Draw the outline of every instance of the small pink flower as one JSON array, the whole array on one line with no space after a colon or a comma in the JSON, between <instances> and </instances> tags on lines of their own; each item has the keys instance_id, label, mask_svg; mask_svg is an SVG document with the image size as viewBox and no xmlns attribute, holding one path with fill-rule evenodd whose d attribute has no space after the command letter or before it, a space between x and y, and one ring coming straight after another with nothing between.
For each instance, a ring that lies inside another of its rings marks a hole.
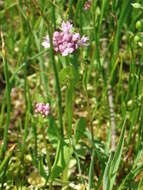
<instances>
[{"instance_id":1,"label":"small pink flower","mask_svg":"<svg viewBox=\"0 0 143 190\"><path fill-rule=\"evenodd\" d=\"M59 37L60 36L60 32L56 31L53 33L53 38L55 38L55 39Z\"/></svg>"},{"instance_id":2,"label":"small pink flower","mask_svg":"<svg viewBox=\"0 0 143 190\"><path fill-rule=\"evenodd\" d=\"M62 31L66 33L70 31L72 29L72 25L69 21L65 23L63 20L62 25Z\"/></svg>"},{"instance_id":3,"label":"small pink flower","mask_svg":"<svg viewBox=\"0 0 143 190\"><path fill-rule=\"evenodd\" d=\"M46 48L50 48L50 42L48 34L45 38L45 39L42 43L43 47Z\"/></svg>"},{"instance_id":4,"label":"small pink flower","mask_svg":"<svg viewBox=\"0 0 143 190\"><path fill-rule=\"evenodd\" d=\"M85 2L84 7L85 10L88 10L90 8L91 4L91 0L87 0L89 1Z\"/></svg>"},{"instance_id":5,"label":"small pink flower","mask_svg":"<svg viewBox=\"0 0 143 190\"><path fill-rule=\"evenodd\" d=\"M73 41L77 41L80 40L80 34L79 33L75 33L74 35L73 33L73 38L72 39Z\"/></svg>"},{"instance_id":6,"label":"small pink flower","mask_svg":"<svg viewBox=\"0 0 143 190\"><path fill-rule=\"evenodd\" d=\"M65 35L63 37L63 41L67 41L67 42L71 41L72 37L72 34L70 33L65 33Z\"/></svg>"},{"instance_id":7,"label":"small pink flower","mask_svg":"<svg viewBox=\"0 0 143 190\"><path fill-rule=\"evenodd\" d=\"M65 49L65 50L61 52L62 56L67 56L69 53L68 49Z\"/></svg>"},{"instance_id":8,"label":"small pink flower","mask_svg":"<svg viewBox=\"0 0 143 190\"><path fill-rule=\"evenodd\" d=\"M86 36L82 36L82 38L80 40L80 45L83 46L87 46L88 44L88 38Z\"/></svg>"},{"instance_id":9,"label":"small pink flower","mask_svg":"<svg viewBox=\"0 0 143 190\"><path fill-rule=\"evenodd\" d=\"M84 36L80 39L80 35L79 33L75 33L71 31L72 27L72 25L69 21L65 23L63 20L62 25L62 31L55 31L53 34L53 47L55 52L59 52L62 56L67 56L67 55L72 53L81 46L86 46L88 38ZM50 48L49 36L46 36L46 37L43 43L41 44L46 48Z\"/></svg>"},{"instance_id":10,"label":"small pink flower","mask_svg":"<svg viewBox=\"0 0 143 190\"><path fill-rule=\"evenodd\" d=\"M38 103L40 104L37 103L35 107L35 112L37 112L37 113L42 111L43 105L43 103Z\"/></svg>"},{"instance_id":11,"label":"small pink flower","mask_svg":"<svg viewBox=\"0 0 143 190\"><path fill-rule=\"evenodd\" d=\"M40 114L44 117L49 115L50 111L50 107L49 103L48 103L44 105L43 103L37 103L35 107L35 112Z\"/></svg>"}]
</instances>

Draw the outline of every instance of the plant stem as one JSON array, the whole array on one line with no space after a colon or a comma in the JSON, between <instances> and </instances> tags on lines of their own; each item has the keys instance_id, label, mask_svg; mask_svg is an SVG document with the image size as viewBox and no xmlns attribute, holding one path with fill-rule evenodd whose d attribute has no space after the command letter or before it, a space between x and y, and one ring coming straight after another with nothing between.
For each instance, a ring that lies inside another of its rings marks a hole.
<instances>
[{"instance_id":1,"label":"plant stem","mask_svg":"<svg viewBox=\"0 0 143 190\"><path fill-rule=\"evenodd\" d=\"M60 126L61 136L63 139L63 126L62 111L62 99L60 87L59 78L56 65L54 55L53 47L52 38L52 34L50 30L50 27L48 27L48 31L50 39L50 46L51 46L50 50L51 60L53 67L54 74L55 76L56 86L58 97L58 104L59 114Z\"/></svg>"},{"instance_id":2,"label":"plant stem","mask_svg":"<svg viewBox=\"0 0 143 190\"><path fill-rule=\"evenodd\" d=\"M88 185L88 190L90 190L92 187L93 178L94 166L94 162L95 152L94 147L95 149L94 145L92 148L92 152L90 165L88 179L88 183L89 187Z\"/></svg>"},{"instance_id":3,"label":"plant stem","mask_svg":"<svg viewBox=\"0 0 143 190\"><path fill-rule=\"evenodd\" d=\"M24 166L24 157L25 151L26 141L28 133L28 128L30 120L30 115L28 109L25 116L24 132L23 133L22 147L22 163Z\"/></svg>"},{"instance_id":4,"label":"plant stem","mask_svg":"<svg viewBox=\"0 0 143 190\"><path fill-rule=\"evenodd\" d=\"M82 175L81 167L80 160L77 153L75 147L75 145L72 141L73 152L75 155L75 156L77 163L79 174L81 179L81 183L84 184L85 184L85 181Z\"/></svg>"},{"instance_id":5,"label":"plant stem","mask_svg":"<svg viewBox=\"0 0 143 190\"><path fill-rule=\"evenodd\" d=\"M1 148L2 157L6 156L5 155L5 154L7 147L8 132L8 128L10 123L10 117L11 105L10 90L10 85L8 71L8 66L6 56L5 47L3 33L1 30L2 49L2 55L4 67L4 73L6 84L6 93L7 97L6 95L7 99L7 111L6 126L4 131L4 135L2 149Z\"/></svg>"}]
</instances>

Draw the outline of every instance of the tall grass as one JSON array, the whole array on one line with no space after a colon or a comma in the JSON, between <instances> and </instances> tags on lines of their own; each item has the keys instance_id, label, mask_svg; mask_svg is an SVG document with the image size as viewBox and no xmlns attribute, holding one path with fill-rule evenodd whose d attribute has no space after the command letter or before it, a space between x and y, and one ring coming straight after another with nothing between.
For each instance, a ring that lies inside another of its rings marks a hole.
<instances>
[{"instance_id":1,"label":"tall grass","mask_svg":"<svg viewBox=\"0 0 143 190\"><path fill-rule=\"evenodd\" d=\"M127 0L109 1L105 0L101 1L95 0L91 1L90 8L85 11L84 6L87 1L49 1L37 0L25 1L19 0L15 2L9 0L5 0L0 6L1 32L1 47L0 58L1 64L0 75L1 87L0 99L0 189L28 188L51 189L90 189L117 190L126 189L141 190L143 183L143 166L142 162L143 152L143 147L142 143L143 137L142 123L143 119L142 90L143 83L142 76L142 62L143 58L142 53L143 42L142 33L142 25L143 15L142 10L143 4L141 0L131 1ZM75 32L79 32L80 36L85 35L89 37L88 46L80 48L71 54L65 57L54 51L53 36L55 30L61 31L60 27L63 20L72 22ZM37 102L50 103L50 115L43 117L35 113L34 107ZM47 34L49 35L50 45L50 49L43 49L42 42Z\"/></svg>"}]
</instances>

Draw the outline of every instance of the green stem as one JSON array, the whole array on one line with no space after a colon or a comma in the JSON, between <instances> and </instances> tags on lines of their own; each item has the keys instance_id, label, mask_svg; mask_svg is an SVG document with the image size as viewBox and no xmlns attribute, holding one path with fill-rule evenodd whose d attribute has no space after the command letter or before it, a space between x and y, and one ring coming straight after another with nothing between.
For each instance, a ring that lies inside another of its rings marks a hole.
<instances>
[{"instance_id":1,"label":"green stem","mask_svg":"<svg viewBox=\"0 0 143 190\"><path fill-rule=\"evenodd\" d=\"M52 11L51 12L52 16L52 20L54 27L54 31L56 28L56 23L55 10L55 6L52 2L51 5Z\"/></svg>"},{"instance_id":2,"label":"green stem","mask_svg":"<svg viewBox=\"0 0 143 190\"><path fill-rule=\"evenodd\" d=\"M60 153L62 146L62 142L63 144L62 140L59 140L57 144L56 154L53 166L52 165L51 174L52 172L53 171L54 171L59 159ZM50 183L52 187L53 180L53 176L50 176L51 181L50 182Z\"/></svg>"},{"instance_id":3,"label":"green stem","mask_svg":"<svg viewBox=\"0 0 143 190\"><path fill-rule=\"evenodd\" d=\"M0 132L1 134L2 130L4 119L5 105L5 101L2 105L1 109L0 120Z\"/></svg>"},{"instance_id":4,"label":"green stem","mask_svg":"<svg viewBox=\"0 0 143 190\"><path fill-rule=\"evenodd\" d=\"M32 118L32 124L31 122L32 128L32 133L34 140L34 146L35 144L34 149L34 155L37 161L37 154L38 156L37 149L38 145L37 144L37 132L36 123L34 121L35 118Z\"/></svg>"},{"instance_id":5,"label":"green stem","mask_svg":"<svg viewBox=\"0 0 143 190\"><path fill-rule=\"evenodd\" d=\"M4 67L4 73L6 84L6 89L7 105L7 111L6 126L4 131L4 135L2 149L1 151L2 155L3 158L5 155L5 154L7 147L8 131L9 126L10 122L10 117L11 105L10 90L11 92L10 87L9 77L8 70L8 66L6 58L5 48L4 43L3 33L1 33L2 43L2 55Z\"/></svg>"},{"instance_id":6,"label":"green stem","mask_svg":"<svg viewBox=\"0 0 143 190\"><path fill-rule=\"evenodd\" d=\"M92 188L93 180L94 164L95 151L94 148L95 148L93 145L92 150L92 152L90 166L89 170L88 183L88 190L90 190Z\"/></svg>"},{"instance_id":7,"label":"green stem","mask_svg":"<svg viewBox=\"0 0 143 190\"><path fill-rule=\"evenodd\" d=\"M74 18L74 26L77 26L77 22L78 14L81 14L82 9L81 11L82 5L82 0L78 1L77 2ZM81 15L79 15L79 16L81 20ZM79 23L80 25L82 24L80 23ZM80 19L79 21L81 21ZM81 28L80 27L80 29L81 29Z\"/></svg>"},{"instance_id":8,"label":"green stem","mask_svg":"<svg viewBox=\"0 0 143 190\"><path fill-rule=\"evenodd\" d=\"M128 8L130 3L130 0L125 0L127 1L123 1L123 2L120 15L117 25L117 29L116 31L114 43L113 48L113 54L111 58L111 67L113 66L117 57L119 49L119 42L121 31L121 29L124 23L124 21L128 12Z\"/></svg>"},{"instance_id":9,"label":"green stem","mask_svg":"<svg viewBox=\"0 0 143 190\"><path fill-rule=\"evenodd\" d=\"M99 22L98 29L98 38L99 38L101 30L101 27L103 19L104 13L108 0L102 0L101 11Z\"/></svg>"},{"instance_id":10,"label":"green stem","mask_svg":"<svg viewBox=\"0 0 143 190\"><path fill-rule=\"evenodd\" d=\"M81 180L82 184L85 184L85 181L82 175L81 166L79 158L75 148L75 145L72 141L73 152L75 155L75 156L77 163L79 173Z\"/></svg>"},{"instance_id":11,"label":"green stem","mask_svg":"<svg viewBox=\"0 0 143 190\"><path fill-rule=\"evenodd\" d=\"M69 12L68 10L69 15L69 19L73 18L72 17L72 8L73 0L69 0L69 4L68 2L69 6L68 5L69 8Z\"/></svg>"},{"instance_id":12,"label":"green stem","mask_svg":"<svg viewBox=\"0 0 143 190\"><path fill-rule=\"evenodd\" d=\"M28 133L29 120L30 114L29 116L29 111L27 110L25 117L24 131L23 136L22 149L22 163L24 166L24 159L25 149L26 141Z\"/></svg>"},{"instance_id":13,"label":"green stem","mask_svg":"<svg viewBox=\"0 0 143 190\"><path fill-rule=\"evenodd\" d=\"M102 13L100 19L98 29L96 25L95 15L95 11L94 11L97 4L97 1L96 1L94 6L93 7L92 13L93 21L94 34L94 38L96 46L95 56L98 63L99 69L102 75L104 81L105 87L106 85L106 80L105 76L104 69L101 64L100 59L100 43L99 45L100 32L102 21L105 7L104 7L106 4L106 3L104 4L103 2L102 6L103 8L102 9Z\"/></svg>"},{"instance_id":14,"label":"green stem","mask_svg":"<svg viewBox=\"0 0 143 190\"><path fill-rule=\"evenodd\" d=\"M58 73L55 60L53 46L52 38L52 34L50 28L51 27L48 27L48 31L50 39L50 49L51 61L53 68L54 74L55 76L56 86L58 97L58 104L59 116L60 128L61 134L61 138L63 138L64 134L63 130L63 126L62 111L62 98L61 94L60 85Z\"/></svg>"}]
</instances>

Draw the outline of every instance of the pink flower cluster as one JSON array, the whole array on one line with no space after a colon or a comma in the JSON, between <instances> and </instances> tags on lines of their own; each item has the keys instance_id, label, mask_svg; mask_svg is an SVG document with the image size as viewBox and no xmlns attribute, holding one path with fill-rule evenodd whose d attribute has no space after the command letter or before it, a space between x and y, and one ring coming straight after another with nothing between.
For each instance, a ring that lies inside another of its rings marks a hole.
<instances>
[{"instance_id":1,"label":"pink flower cluster","mask_svg":"<svg viewBox=\"0 0 143 190\"><path fill-rule=\"evenodd\" d=\"M64 21L62 22L61 31L55 31L53 34L53 43L54 51L57 52L61 52L59 53L63 56L67 56L67 55L72 53L80 47L78 46L87 46L87 44L88 38L86 36L82 36L80 39L80 34L78 33L74 33L73 31L73 27L71 23L69 21L65 22ZM45 38L45 39L42 44L45 48L50 48L50 43L49 36L48 34Z\"/></svg>"},{"instance_id":2,"label":"pink flower cluster","mask_svg":"<svg viewBox=\"0 0 143 190\"><path fill-rule=\"evenodd\" d=\"M87 0L89 1L85 2L84 7L85 10L88 10L90 8L91 4L91 0Z\"/></svg>"},{"instance_id":3,"label":"pink flower cluster","mask_svg":"<svg viewBox=\"0 0 143 190\"><path fill-rule=\"evenodd\" d=\"M37 103L35 107L35 112L38 113L39 113L44 117L48 116L50 112L50 107L49 103L44 104L42 103Z\"/></svg>"}]
</instances>

